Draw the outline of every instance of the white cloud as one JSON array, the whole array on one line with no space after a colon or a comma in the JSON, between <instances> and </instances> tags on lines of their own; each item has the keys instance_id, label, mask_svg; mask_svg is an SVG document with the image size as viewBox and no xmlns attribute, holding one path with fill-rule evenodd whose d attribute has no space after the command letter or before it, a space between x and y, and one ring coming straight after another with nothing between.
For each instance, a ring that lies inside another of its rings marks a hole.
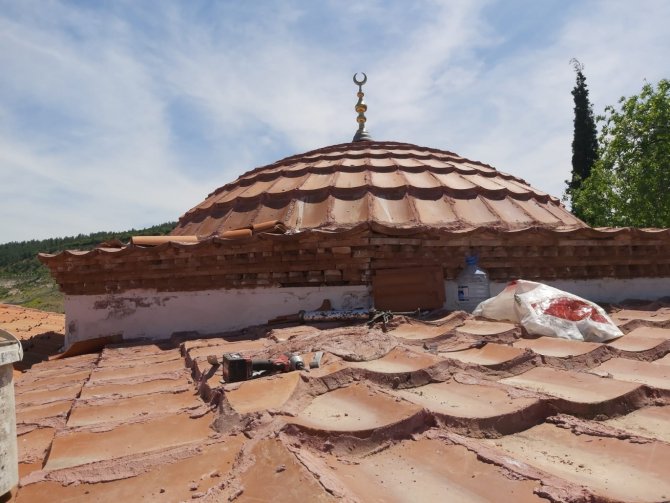
<instances>
[{"instance_id":1,"label":"white cloud","mask_svg":"<svg viewBox=\"0 0 670 503\"><path fill-rule=\"evenodd\" d=\"M176 218L215 189L248 169L312 148L349 141L355 130L353 72L365 71L370 79L365 88L370 130L375 138L412 142L455 151L526 179L539 188L559 196L569 172L574 75L568 62L572 56L583 61L596 113L622 95L638 92L645 77L652 82L667 76L666 50L670 40L664 21L670 18L670 3L662 1L556 3L564 15L542 20L549 33L536 33L519 17L518 27L495 21L497 16L523 16L525 6L506 2L379 2L269 2L250 4L192 2L116 3L107 8L59 3L6 3L0 10L0 65L7 70L0 83L0 242L148 225Z\"/></svg>"}]
</instances>

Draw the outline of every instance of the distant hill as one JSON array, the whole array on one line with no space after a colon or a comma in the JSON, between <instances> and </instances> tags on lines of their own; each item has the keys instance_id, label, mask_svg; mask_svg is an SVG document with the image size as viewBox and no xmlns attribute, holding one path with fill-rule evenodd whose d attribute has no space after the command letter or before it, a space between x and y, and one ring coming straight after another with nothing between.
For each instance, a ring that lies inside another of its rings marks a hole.
<instances>
[{"instance_id":1,"label":"distant hill","mask_svg":"<svg viewBox=\"0 0 670 503\"><path fill-rule=\"evenodd\" d=\"M91 249L103 242L117 239L127 243L133 235L166 235L176 226L176 222L169 222L144 229L135 229L119 232L98 232L86 235L82 234L70 237L14 242L0 244L0 303L7 303L21 305L50 311L63 312L63 298L56 285L52 279L47 268L41 264L37 258L39 252L52 253L68 249L77 249L82 250Z\"/></svg>"}]
</instances>

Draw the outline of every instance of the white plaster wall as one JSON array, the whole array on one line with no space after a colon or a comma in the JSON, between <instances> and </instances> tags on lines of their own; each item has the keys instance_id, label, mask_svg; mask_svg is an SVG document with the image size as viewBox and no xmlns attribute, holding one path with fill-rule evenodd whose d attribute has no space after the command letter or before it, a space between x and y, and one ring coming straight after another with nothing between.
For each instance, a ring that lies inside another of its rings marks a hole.
<instances>
[{"instance_id":1,"label":"white plaster wall","mask_svg":"<svg viewBox=\"0 0 670 503\"><path fill-rule=\"evenodd\" d=\"M167 339L175 332L194 331L204 334L240 329L249 326L263 324L275 317L318 308L324 299L329 299L336 310L371 306L369 289L365 286L332 286L325 287L267 288L186 292L160 292L145 290L134 290L120 294L98 295L70 295L65 297L66 327L66 347L76 341L108 335L121 334L124 339L142 338Z\"/></svg>"},{"instance_id":2,"label":"white plaster wall","mask_svg":"<svg viewBox=\"0 0 670 503\"><path fill-rule=\"evenodd\" d=\"M65 296L66 325L66 347L76 341L108 335L120 334L125 339L143 338L168 339L174 332L193 331L205 334L234 330L265 323L274 317L318 308L324 299L330 299L335 309L366 308L372 305L371 294L367 286L335 286L329 287L267 288L163 293L145 290L134 290L122 294ZM629 299L646 299L653 300L670 295L670 278L640 278L632 279L560 280L545 283L592 301L614 303ZM456 310L457 286L455 281L445 281L446 302L445 307L450 310ZM505 288L506 283L491 282L491 294L496 295Z\"/></svg>"},{"instance_id":3,"label":"white plaster wall","mask_svg":"<svg viewBox=\"0 0 670 503\"><path fill-rule=\"evenodd\" d=\"M17 443L16 429L15 398L13 378L13 367L11 362L0 365L0 500L5 501L1 496L10 491L19 481Z\"/></svg>"},{"instance_id":4,"label":"white plaster wall","mask_svg":"<svg viewBox=\"0 0 670 503\"><path fill-rule=\"evenodd\" d=\"M670 296L670 278L646 278L624 279L606 278L603 279L542 281L546 284L597 303L617 303L628 299L651 300L656 300L662 297ZM453 281L445 281L446 308L450 310L457 310L457 283ZM491 295L495 296L505 288L508 282L490 282Z\"/></svg>"}]
</instances>

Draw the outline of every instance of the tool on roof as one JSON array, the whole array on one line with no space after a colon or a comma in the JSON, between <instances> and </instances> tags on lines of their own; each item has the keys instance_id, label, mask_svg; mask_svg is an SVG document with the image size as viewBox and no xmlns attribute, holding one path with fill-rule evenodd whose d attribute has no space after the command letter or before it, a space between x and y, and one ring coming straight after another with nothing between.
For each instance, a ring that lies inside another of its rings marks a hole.
<instances>
[{"instance_id":1,"label":"tool on roof","mask_svg":"<svg viewBox=\"0 0 670 503\"><path fill-rule=\"evenodd\" d=\"M321 363L322 358L324 354L324 351L318 351L314 354L313 359L310 363L310 369L312 369L319 368Z\"/></svg>"},{"instance_id":2,"label":"tool on roof","mask_svg":"<svg viewBox=\"0 0 670 503\"><path fill-rule=\"evenodd\" d=\"M385 333L387 329L387 324L393 317L393 313L390 311L377 311L371 310L371 319L367 323L369 327L373 327L375 323L380 322L382 323L382 329Z\"/></svg>"},{"instance_id":3,"label":"tool on roof","mask_svg":"<svg viewBox=\"0 0 670 503\"><path fill-rule=\"evenodd\" d=\"M271 374L288 372L305 369L305 365L302 359L298 354L292 353L285 353L275 358L267 359L254 359L245 357L239 353L224 353L221 363L215 355L208 355L207 360L215 371L218 366L222 366L222 371L223 381L230 383L244 381Z\"/></svg>"}]
</instances>

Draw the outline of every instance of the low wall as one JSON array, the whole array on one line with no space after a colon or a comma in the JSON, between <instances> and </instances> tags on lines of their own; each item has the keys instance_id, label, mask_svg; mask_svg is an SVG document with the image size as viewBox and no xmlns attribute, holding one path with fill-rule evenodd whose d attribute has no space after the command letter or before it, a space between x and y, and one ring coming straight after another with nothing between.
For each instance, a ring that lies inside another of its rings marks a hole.
<instances>
[{"instance_id":1,"label":"low wall","mask_svg":"<svg viewBox=\"0 0 670 503\"><path fill-rule=\"evenodd\" d=\"M597 303L615 303L630 299L645 300L656 300L660 298L670 296L670 278L636 278L630 279L605 278L601 279L577 280L564 280L538 281ZM456 301L457 297L457 283L453 281L445 281L446 299L446 309L453 310L458 308ZM499 282L491 281L490 286L491 295L495 296L505 288L508 282Z\"/></svg>"},{"instance_id":2,"label":"low wall","mask_svg":"<svg viewBox=\"0 0 670 503\"><path fill-rule=\"evenodd\" d=\"M337 286L211 290L194 292L158 292L150 290L133 290L119 294L97 295L66 295L65 300L66 324L66 347L76 341L103 336L120 334L125 339L143 338L166 339L176 332L191 331L208 334L240 329L266 323L269 319L303 310L316 310L325 299L329 299L335 309L347 309L372 306L373 302L368 286ZM629 299L644 299L653 300L670 295L670 278L651 278L619 279L605 279L544 281L549 285L599 303L614 303ZM456 310L457 286L455 281L447 280L445 284L446 300L445 307L450 310ZM491 295L498 295L507 283L491 281Z\"/></svg>"},{"instance_id":3,"label":"low wall","mask_svg":"<svg viewBox=\"0 0 670 503\"><path fill-rule=\"evenodd\" d=\"M330 286L324 287L266 288L230 290L215 290L191 292L159 292L148 290L133 290L119 294L97 295L65 295L66 329L65 347L75 342L102 336L121 334L124 339L144 338L157 339L168 339L174 332L193 331L205 334L235 330L264 323L277 316L317 309L325 299L329 299L336 310L370 306L370 294L367 286Z\"/></svg>"}]
</instances>

